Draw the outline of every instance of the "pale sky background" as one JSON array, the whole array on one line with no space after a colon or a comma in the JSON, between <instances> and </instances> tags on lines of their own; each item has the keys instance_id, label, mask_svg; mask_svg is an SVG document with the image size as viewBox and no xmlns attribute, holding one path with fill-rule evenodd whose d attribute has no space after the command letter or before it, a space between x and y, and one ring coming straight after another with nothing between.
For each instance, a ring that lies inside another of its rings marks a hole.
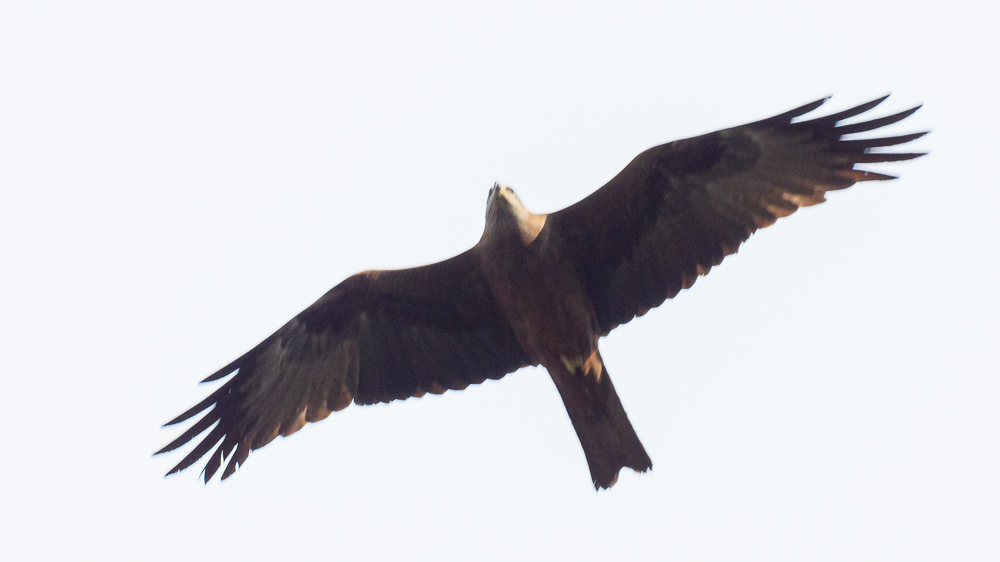
<instances>
[{"instance_id":1,"label":"pale sky background","mask_svg":"<svg viewBox=\"0 0 1000 562\"><path fill-rule=\"evenodd\" d=\"M996 9L987 2L660 2L480 4L476 3L48 2L0 3L0 425L5 428L0 464L0 556L6 560L510 560L997 560L1000 556L1000 365L997 351L1000 277ZM161 478L183 455L149 456L180 431L158 427L215 388L195 383L264 338L346 276L363 269L413 266L447 258L473 245L481 235L487 191L495 180L513 186L532 211L555 211L594 191L648 146L764 118L832 93L826 114L893 92L874 116L927 104L890 132L934 131L911 147L933 151L921 160L876 168L903 175L898 182L858 185L759 233L693 288L602 341L602 351L627 412L655 465L649 474L624 473L612 491L595 493L577 438L548 374L533 368L461 392L341 412L254 453L235 478L203 486L196 470Z\"/></svg>"}]
</instances>

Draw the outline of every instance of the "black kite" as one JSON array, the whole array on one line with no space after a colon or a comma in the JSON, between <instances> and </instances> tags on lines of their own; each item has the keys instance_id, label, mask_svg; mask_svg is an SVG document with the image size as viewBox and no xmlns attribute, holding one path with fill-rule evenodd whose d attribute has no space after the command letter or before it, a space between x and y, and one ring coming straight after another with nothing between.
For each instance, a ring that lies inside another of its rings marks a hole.
<instances>
[{"instance_id":1,"label":"black kite","mask_svg":"<svg viewBox=\"0 0 1000 562\"><path fill-rule=\"evenodd\" d=\"M906 118L920 107L858 124L837 125L876 106L883 98L841 112L812 120L794 121L820 106L825 99L758 122L657 146L643 152L603 187L573 206L545 216L528 212L511 189L497 184L489 191L485 230L478 244L461 255L436 264L404 270L363 272L346 279L256 347L204 380L208 382L238 373L205 399L167 424L176 424L208 410L200 420L158 453L174 450L216 424L212 430L170 473L184 470L219 444L205 465L204 478L209 481L227 458L224 480L256 449L354 403L364 405L465 388L531 365L544 365L557 386L583 447L595 487L612 487L624 466L643 473L652 465L618 398L598 348L600 337L674 296L739 248L754 232L801 208L823 202L826 191L844 189L860 181L895 179L888 175L855 169L855 165L914 159L921 153L885 153L871 149L910 142L926 133L847 141L842 136L874 130Z\"/></svg>"}]
</instances>

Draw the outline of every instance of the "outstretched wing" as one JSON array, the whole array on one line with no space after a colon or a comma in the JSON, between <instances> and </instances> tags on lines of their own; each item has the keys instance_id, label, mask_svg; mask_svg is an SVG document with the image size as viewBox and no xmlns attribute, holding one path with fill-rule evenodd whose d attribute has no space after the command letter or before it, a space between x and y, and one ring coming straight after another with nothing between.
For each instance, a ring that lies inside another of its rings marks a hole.
<instances>
[{"instance_id":1,"label":"outstretched wing","mask_svg":"<svg viewBox=\"0 0 1000 562\"><path fill-rule=\"evenodd\" d=\"M174 450L215 425L204 439L168 474L186 469L218 444L204 469L206 483L226 459L230 460L221 478L228 478L253 450L262 447L279 435L286 436L351 404L370 404L459 389L491 379L498 379L530 362L502 317L480 271L475 248L444 262L406 270L364 272L348 278L257 346L202 382L213 381L239 371L206 399L165 425L177 424L207 410L206 414L183 434L156 454Z\"/></svg>"},{"instance_id":2,"label":"outstretched wing","mask_svg":"<svg viewBox=\"0 0 1000 562\"><path fill-rule=\"evenodd\" d=\"M844 135L875 130L908 117L920 107L861 123L837 126L839 122L865 112L882 102L886 97L816 120L792 121L824 104L825 98L766 120L658 146L644 151L604 187L574 205L548 216L546 226L564 245L564 251L572 257L595 305L603 334L671 298L733 252L759 228L764 228L801 207L823 203L825 192L846 188L860 181L896 179L888 175L855 169L855 165L912 159L924 154L875 152L871 149L907 143L927 133L858 140L843 140Z\"/></svg>"}]
</instances>

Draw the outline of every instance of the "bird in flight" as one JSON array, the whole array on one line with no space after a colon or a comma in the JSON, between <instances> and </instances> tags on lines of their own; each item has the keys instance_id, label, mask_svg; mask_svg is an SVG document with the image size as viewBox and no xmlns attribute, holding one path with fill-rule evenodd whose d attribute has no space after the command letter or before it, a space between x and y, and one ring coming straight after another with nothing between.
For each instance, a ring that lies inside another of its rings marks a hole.
<instances>
[{"instance_id":1,"label":"bird in flight","mask_svg":"<svg viewBox=\"0 0 1000 562\"><path fill-rule=\"evenodd\" d=\"M366 405L462 389L530 366L544 365L556 385L583 448L595 488L611 488L623 467L643 473L653 465L628 419L599 350L600 338L688 288L756 232L803 207L823 202L826 191L845 189L857 182L889 180L896 177L855 168L859 165L914 159L924 153L894 153L877 150L913 141L927 133L845 140L843 136L876 130L907 118L920 107L855 124L839 124L872 109L888 96L831 115L799 120L827 101L822 99L768 119L654 147L642 152L606 185L577 203L550 215L530 213L511 188L496 184L488 193L485 230L477 245L450 260L411 269L361 272L343 281L265 340L203 381L208 383L236 373L202 401L165 425L177 424L205 412L197 422L156 454L172 451L211 430L168 474L186 469L212 450L203 473L206 484L228 459L221 479L227 479L256 449L353 404Z\"/></svg>"}]
</instances>

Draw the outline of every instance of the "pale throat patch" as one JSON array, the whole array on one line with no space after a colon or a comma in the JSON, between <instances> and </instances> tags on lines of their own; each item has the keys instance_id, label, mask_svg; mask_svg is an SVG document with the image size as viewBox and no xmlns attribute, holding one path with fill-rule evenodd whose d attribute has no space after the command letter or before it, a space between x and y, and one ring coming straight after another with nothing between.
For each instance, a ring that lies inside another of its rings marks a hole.
<instances>
[{"instance_id":1,"label":"pale throat patch","mask_svg":"<svg viewBox=\"0 0 1000 562\"><path fill-rule=\"evenodd\" d=\"M537 237L544 226L547 215L533 215L533 214L519 221L521 237L525 245L530 245Z\"/></svg>"},{"instance_id":2,"label":"pale throat patch","mask_svg":"<svg viewBox=\"0 0 1000 562\"><path fill-rule=\"evenodd\" d=\"M547 215L536 215L527 210L517 197L515 193L507 186L499 185L499 190L497 194L505 199L509 204L513 212L517 219L521 238L525 246L530 245L537 237L543 228L546 221Z\"/></svg>"}]
</instances>

